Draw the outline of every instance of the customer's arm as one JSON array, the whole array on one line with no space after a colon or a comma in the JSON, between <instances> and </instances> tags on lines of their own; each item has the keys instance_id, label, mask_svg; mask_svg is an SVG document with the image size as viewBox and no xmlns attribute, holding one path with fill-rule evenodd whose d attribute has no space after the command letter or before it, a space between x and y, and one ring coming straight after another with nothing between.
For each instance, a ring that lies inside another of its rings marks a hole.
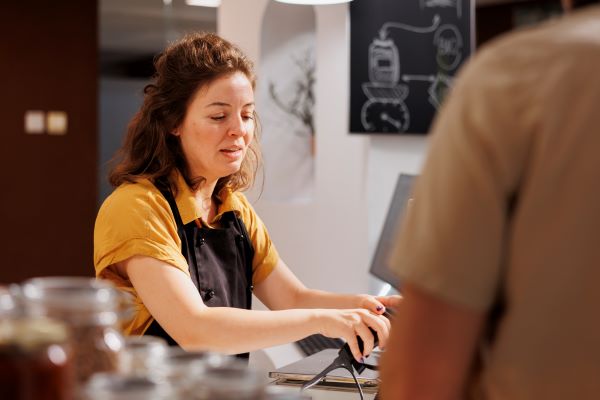
<instances>
[{"instance_id":1,"label":"customer's arm","mask_svg":"<svg viewBox=\"0 0 600 400\"><path fill-rule=\"evenodd\" d=\"M484 319L483 314L462 307L449 304L407 283L403 288L403 301L393 321L389 344L383 357L381 367L381 375L382 383L379 397L384 400L412 400L419 399L452 400L465 399L465 382L473 363L474 356Z\"/></svg>"}]
</instances>

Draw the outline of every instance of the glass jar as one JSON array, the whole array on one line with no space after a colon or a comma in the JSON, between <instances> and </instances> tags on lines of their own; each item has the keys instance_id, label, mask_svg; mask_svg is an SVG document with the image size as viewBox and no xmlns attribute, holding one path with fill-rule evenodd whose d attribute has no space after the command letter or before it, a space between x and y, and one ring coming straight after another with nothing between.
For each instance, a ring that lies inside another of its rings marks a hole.
<instances>
[{"instance_id":1,"label":"glass jar","mask_svg":"<svg viewBox=\"0 0 600 400\"><path fill-rule=\"evenodd\" d=\"M99 373L93 375L87 383L83 391L83 398L87 400L171 400L178 399L168 382L152 377L147 376L116 373Z\"/></svg>"},{"instance_id":2,"label":"glass jar","mask_svg":"<svg viewBox=\"0 0 600 400\"><path fill-rule=\"evenodd\" d=\"M65 323L69 329L72 343L77 382L80 384L86 381L93 373L107 371L117 371L119 364L119 354L123 347L123 338L118 327L119 318L118 309L120 302L120 296L117 290L113 286L106 282L88 278L70 277L45 277L31 279L23 283L21 290L24 307L28 315L37 316L44 316L59 320Z\"/></svg>"},{"instance_id":3,"label":"glass jar","mask_svg":"<svg viewBox=\"0 0 600 400\"><path fill-rule=\"evenodd\" d=\"M14 284L9 286L0 285L0 319L8 317L13 317L22 316L22 309L19 303L18 295L19 291L19 286Z\"/></svg>"},{"instance_id":4,"label":"glass jar","mask_svg":"<svg viewBox=\"0 0 600 400\"><path fill-rule=\"evenodd\" d=\"M300 392L298 388L284 388L277 386L270 385L265 388L265 391L262 399L265 400L310 400L313 398L305 393Z\"/></svg>"},{"instance_id":5,"label":"glass jar","mask_svg":"<svg viewBox=\"0 0 600 400\"><path fill-rule=\"evenodd\" d=\"M224 358L222 357L215 360L208 360L203 373L195 383L194 393L191 393L192 399L203 400L262 400L264 391L267 382L265 374L253 369L249 368L247 364L232 357Z\"/></svg>"},{"instance_id":6,"label":"glass jar","mask_svg":"<svg viewBox=\"0 0 600 400\"><path fill-rule=\"evenodd\" d=\"M147 335L145 336L129 336L124 338L124 347L120 359L120 371L125 374L140 375L150 375L159 373L158 369L163 365L167 355L168 347L166 341L159 337Z\"/></svg>"},{"instance_id":7,"label":"glass jar","mask_svg":"<svg viewBox=\"0 0 600 400\"><path fill-rule=\"evenodd\" d=\"M74 390L74 372L68 340L68 334L66 326L58 322L43 318L2 318L0 322L0 399L37 400L69 400L73 398Z\"/></svg>"},{"instance_id":8,"label":"glass jar","mask_svg":"<svg viewBox=\"0 0 600 400\"><path fill-rule=\"evenodd\" d=\"M192 351L187 351L177 346L173 346L168 348L166 356L162 364L158 369L162 377L169 381L182 399L193 399L199 397L197 386L197 382L202 380L207 366L226 362L224 359L229 357L222 355L208 352Z\"/></svg>"}]
</instances>

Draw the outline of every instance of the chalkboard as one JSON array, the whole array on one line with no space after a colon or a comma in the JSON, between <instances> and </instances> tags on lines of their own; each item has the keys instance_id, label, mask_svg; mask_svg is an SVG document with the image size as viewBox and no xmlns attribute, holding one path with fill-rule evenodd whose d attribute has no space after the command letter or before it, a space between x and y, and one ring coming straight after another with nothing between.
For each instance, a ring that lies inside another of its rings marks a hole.
<instances>
[{"instance_id":1,"label":"chalkboard","mask_svg":"<svg viewBox=\"0 0 600 400\"><path fill-rule=\"evenodd\" d=\"M473 5L470 0L355 0L350 3L350 132L358 133L427 133L433 118L448 91L459 68L473 51L472 24Z\"/></svg>"}]
</instances>

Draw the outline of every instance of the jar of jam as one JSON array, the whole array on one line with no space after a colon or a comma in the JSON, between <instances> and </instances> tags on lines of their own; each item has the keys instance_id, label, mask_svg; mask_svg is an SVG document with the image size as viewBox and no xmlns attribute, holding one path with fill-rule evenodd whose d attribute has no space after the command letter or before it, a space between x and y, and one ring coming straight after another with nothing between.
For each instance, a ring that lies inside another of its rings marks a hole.
<instances>
[{"instance_id":1,"label":"jar of jam","mask_svg":"<svg viewBox=\"0 0 600 400\"><path fill-rule=\"evenodd\" d=\"M58 320L66 324L70 332L72 344L77 382L82 385L93 373L117 371L119 367L119 356L123 346L123 338L120 331L119 318L120 295L117 289L107 282L94 279L77 277L44 277L31 279L22 283L21 290L25 312L32 316L44 316Z\"/></svg>"},{"instance_id":2,"label":"jar of jam","mask_svg":"<svg viewBox=\"0 0 600 400\"><path fill-rule=\"evenodd\" d=\"M37 400L72 400L74 395L74 373L72 361L72 355L68 341L68 332L66 326L59 322L43 318L6 318L0 319L0 399Z\"/></svg>"}]
</instances>

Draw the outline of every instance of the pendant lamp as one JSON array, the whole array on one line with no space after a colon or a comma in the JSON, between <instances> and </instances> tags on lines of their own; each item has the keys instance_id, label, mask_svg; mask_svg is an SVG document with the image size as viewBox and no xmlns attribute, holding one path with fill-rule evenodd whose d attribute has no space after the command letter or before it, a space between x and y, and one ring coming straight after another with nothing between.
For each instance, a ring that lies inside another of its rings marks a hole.
<instances>
[{"instance_id":1,"label":"pendant lamp","mask_svg":"<svg viewBox=\"0 0 600 400\"><path fill-rule=\"evenodd\" d=\"M275 0L282 3L296 4L307 5L318 5L333 4L346 3L351 1L353 0Z\"/></svg>"},{"instance_id":2,"label":"pendant lamp","mask_svg":"<svg viewBox=\"0 0 600 400\"><path fill-rule=\"evenodd\" d=\"M195 6L215 7L219 7L221 3L221 0L185 0L186 5Z\"/></svg>"}]
</instances>

